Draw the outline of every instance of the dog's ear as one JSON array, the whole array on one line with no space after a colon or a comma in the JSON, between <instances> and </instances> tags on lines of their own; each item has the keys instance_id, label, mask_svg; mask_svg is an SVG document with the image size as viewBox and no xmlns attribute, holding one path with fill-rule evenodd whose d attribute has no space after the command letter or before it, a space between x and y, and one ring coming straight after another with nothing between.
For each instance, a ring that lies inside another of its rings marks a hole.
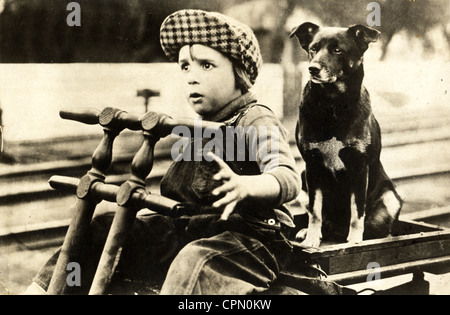
<instances>
[{"instance_id":1,"label":"dog's ear","mask_svg":"<svg viewBox=\"0 0 450 315\"><path fill-rule=\"evenodd\" d=\"M381 33L378 31L372 28L362 25L354 25L348 29L348 33L352 36L355 41L360 48L363 53L368 49L370 43L378 41L379 38Z\"/></svg>"},{"instance_id":2,"label":"dog's ear","mask_svg":"<svg viewBox=\"0 0 450 315\"><path fill-rule=\"evenodd\" d=\"M308 52L309 50L309 46L312 41L314 37L318 32L320 28L318 25L308 22L306 22L293 29L290 35L290 39L291 38L295 35L298 39L302 48Z\"/></svg>"}]
</instances>

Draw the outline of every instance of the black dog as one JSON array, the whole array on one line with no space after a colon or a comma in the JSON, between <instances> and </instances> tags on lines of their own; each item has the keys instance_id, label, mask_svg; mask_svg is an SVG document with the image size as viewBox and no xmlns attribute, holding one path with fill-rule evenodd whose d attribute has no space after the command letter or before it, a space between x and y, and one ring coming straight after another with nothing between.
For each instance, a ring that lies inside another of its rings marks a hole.
<instances>
[{"instance_id":1,"label":"black dog","mask_svg":"<svg viewBox=\"0 0 450 315\"><path fill-rule=\"evenodd\" d=\"M303 178L309 198L309 224L307 230L299 232L297 239L304 239L302 245L318 247L322 238L337 241L360 242L364 239L386 237L391 234L393 224L398 218L402 205L402 201L391 180L386 174L380 161L381 145L381 134L379 125L372 112L369 93L362 85L364 75L363 56L371 42L376 42L380 35L378 31L359 24L349 28L323 28L311 23L304 23L293 30L291 37L295 35L299 40L302 47L309 55L309 68L311 79L305 87L299 111L299 119L296 132L297 145L306 163L306 169Z\"/></svg>"}]
</instances>

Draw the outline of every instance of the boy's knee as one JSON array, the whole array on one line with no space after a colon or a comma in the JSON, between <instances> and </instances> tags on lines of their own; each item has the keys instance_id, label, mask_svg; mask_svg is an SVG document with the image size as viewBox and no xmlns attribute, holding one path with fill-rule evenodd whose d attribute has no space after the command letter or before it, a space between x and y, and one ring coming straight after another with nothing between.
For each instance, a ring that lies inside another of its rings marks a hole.
<instances>
[{"instance_id":1,"label":"boy's knee","mask_svg":"<svg viewBox=\"0 0 450 315\"><path fill-rule=\"evenodd\" d=\"M193 294L193 290L199 279L199 274L202 268L201 267L206 263L210 256L204 254L200 241L195 241L186 245L177 255L171 264L162 288L161 293L163 295L178 295Z\"/></svg>"},{"instance_id":2,"label":"boy's knee","mask_svg":"<svg viewBox=\"0 0 450 315\"><path fill-rule=\"evenodd\" d=\"M191 268L194 266L192 264L198 261L200 257L204 257L205 253L205 248L201 245L202 241L201 240L197 240L190 243L185 246L177 255L174 261L175 264L175 262L181 265L190 266L189 268Z\"/></svg>"}]
</instances>

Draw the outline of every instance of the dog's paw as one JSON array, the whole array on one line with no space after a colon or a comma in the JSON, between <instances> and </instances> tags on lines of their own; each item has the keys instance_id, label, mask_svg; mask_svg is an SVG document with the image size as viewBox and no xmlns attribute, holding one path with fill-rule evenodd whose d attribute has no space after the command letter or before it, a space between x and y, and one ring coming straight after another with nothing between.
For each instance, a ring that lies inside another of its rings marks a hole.
<instances>
[{"instance_id":1,"label":"dog's paw","mask_svg":"<svg viewBox=\"0 0 450 315\"><path fill-rule=\"evenodd\" d=\"M363 241L364 227L364 217L362 217L352 221L350 224L349 231L347 239L347 242L353 244L361 243Z\"/></svg>"},{"instance_id":2,"label":"dog's paw","mask_svg":"<svg viewBox=\"0 0 450 315\"><path fill-rule=\"evenodd\" d=\"M320 232L319 233L315 233L312 231L308 231L308 229L304 229L299 232L298 232L296 236L296 240L301 241L301 246L306 247L319 247L321 243L321 238L322 236Z\"/></svg>"},{"instance_id":3,"label":"dog's paw","mask_svg":"<svg viewBox=\"0 0 450 315\"><path fill-rule=\"evenodd\" d=\"M363 240L363 234L358 232L350 232L347 238L347 242L351 244L357 244L362 242Z\"/></svg>"},{"instance_id":4,"label":"dog's paw","mask_svg":"<svg viewBox=\"0 0 450 315\"><path fill-rule=\"evenodd\" d=\"M301 230L296 234L295 239L295 240L300 242L305 240L307 235L307 229L303 229Z\"/></svg>"},{"instance_id":5,"label":"dog's paw","mask_svg":"<svg viewBox=\"0 0 450 315\"><path fill-rule=\"evenodd\" d=\"M302 242L299 244L303 247L315 247L315 248L319 247L321 243L320 239L315 239L307 238Z\"/></svg>"}]
</instances>

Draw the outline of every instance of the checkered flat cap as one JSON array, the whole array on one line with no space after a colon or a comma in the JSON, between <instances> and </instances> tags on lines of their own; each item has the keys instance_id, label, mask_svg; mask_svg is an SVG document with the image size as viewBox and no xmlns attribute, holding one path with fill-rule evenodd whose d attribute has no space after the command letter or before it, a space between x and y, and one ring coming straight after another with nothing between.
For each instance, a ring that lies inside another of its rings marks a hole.
<instances>
[{"instance_id":1,"label":"checkered flat cap","mask_svg":"<svg viewBox=\"0 0 450 315\"><path fill-rule=\"evenodd\" d=\"M258 41L252 30L246 25L220 13L189 9L178 11L167 17L161 26L160 35L160 40L162 48L168 58L172 61L178 61L179 50L186 45L201 44L219 51L231 58L237 61L242 65L249 75L251 82L255 83L257 77L262 63L262 58L259 46Z\"/></svg>"}]
</instances>

